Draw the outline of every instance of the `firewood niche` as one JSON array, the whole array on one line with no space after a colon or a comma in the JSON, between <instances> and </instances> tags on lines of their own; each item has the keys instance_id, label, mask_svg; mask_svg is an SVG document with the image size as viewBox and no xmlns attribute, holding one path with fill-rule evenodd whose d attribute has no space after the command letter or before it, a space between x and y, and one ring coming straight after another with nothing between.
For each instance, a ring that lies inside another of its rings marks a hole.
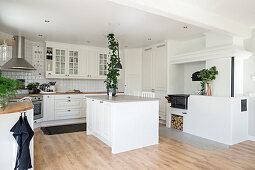
<instances>
[{"instance_id":1,"label":"firewood niche","mask_svg":"<svg viewBox=\"0 0 255 170\"><path fill-rule=\"evenodd\" d=\"M173 128L183 131L183 116L172 114L171 115L171 128Z\"/></svg>"}]
</instances>

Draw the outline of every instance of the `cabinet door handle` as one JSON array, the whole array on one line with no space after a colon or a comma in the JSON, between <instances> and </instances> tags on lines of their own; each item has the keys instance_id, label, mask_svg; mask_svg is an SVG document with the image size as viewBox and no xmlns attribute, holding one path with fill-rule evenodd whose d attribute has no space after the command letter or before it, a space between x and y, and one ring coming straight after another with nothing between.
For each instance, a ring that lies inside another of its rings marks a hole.
<instances>
[{"instance_id":1,"label":"cabinet door handle","mask_svg":"<svg viewBox=\"0 0 255 170\"><path fill-rule=\"evenodd\" d=\"M68 100L68 102L71 102L71 100Z\"/></svg>"},{"instance_id":2,"label":"cabinet door handle","mask_svg":"<svg viewBox=\"0 0 255 170\"><path fill-rule=\"evenodd\" d=\"M93 99L92 101L94 101Z\"/></svg>"},{"instance_id":3,"label":"cabinet door handle","mask_svg":"<svg viewBox=\"0 0 255 170\"><path fill-rule=\"evenodd\" d=\"M72 110L67 110L69 112Z\"/></svg>"},{"instance_id":4,"label":"cabinet door handle","mask_svg":"<svg viewBox=\"0 0 255 170\"><path fill-rule=\"evenodd\" d=\"M71 98L69 95L67 98Z\"/></svg>"},{"instance_id":5,"label":"cabinet door handle","mask_svg":"<svg viewBox=\"0 0 255 170\"><path fill-rule=\"evenodd\" d=\"M100 101L100 103L103 103L103 101Z\"/></svg>"}]
</instances>

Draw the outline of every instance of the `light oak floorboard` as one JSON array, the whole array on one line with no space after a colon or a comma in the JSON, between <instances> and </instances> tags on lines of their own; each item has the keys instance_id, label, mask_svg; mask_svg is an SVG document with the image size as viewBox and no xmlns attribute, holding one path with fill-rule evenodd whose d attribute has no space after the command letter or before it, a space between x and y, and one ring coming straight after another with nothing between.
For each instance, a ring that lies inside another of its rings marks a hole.
<instances>
[{"instance_id":1,"label":"light oak floorboard","mask_svg":"<svg viewBox=\"0 0 255 170\"><path fill-rule=\"evenodd\" d=\"M225 150L221 150L209 151L191 147L191 146L168 138L160 135L159 145L151 146L135 150L117 154L111 154L111 148L93 136L87 136L85 132L79 132L56 135L44 135L40 129L36 129L34 139L35 143L34 147L34 166L35 170L75 170L96 169L105 170L112 169L120 170L143 169L147 170L168 169L194 170L203 169L219 169L226 170L255 169L255 142L251 141L246 141L235 145Z\"/></svg>"}]
</instances>

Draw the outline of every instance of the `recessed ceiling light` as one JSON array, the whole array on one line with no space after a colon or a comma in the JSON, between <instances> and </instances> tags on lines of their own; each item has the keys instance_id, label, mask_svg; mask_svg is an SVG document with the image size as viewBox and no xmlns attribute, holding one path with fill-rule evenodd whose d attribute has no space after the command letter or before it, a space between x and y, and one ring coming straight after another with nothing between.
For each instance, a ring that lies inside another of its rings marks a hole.
<instances>
[{"instance_id":1,"label":"recessed ceiling light","mask_svg":"<svg viewBox=\"0 0 255 170\"><path fill-rule=\"evenodd\" d=\"M189 27L185 26L182 28L186 29Z\"/></svg>"},{"instance_id":2,"label":"recessed ceiling light","mask_svg":"<svg viewBox=\"0 0 255 170\"><path fill-rule=\"evenodd\" d=\"M149 41L151 41L151 38L148 38Z\"/></svg>"},{"instance_id":3,"label":"recessed ceiling light","mask_svg":"<svg viewBox=\"0 0 255 170\"><path fill-rule=\"evenodd\" d=\"M46 23L47 23L51 22L48 20L43 21Z\"/></svg>"}]
</instances>

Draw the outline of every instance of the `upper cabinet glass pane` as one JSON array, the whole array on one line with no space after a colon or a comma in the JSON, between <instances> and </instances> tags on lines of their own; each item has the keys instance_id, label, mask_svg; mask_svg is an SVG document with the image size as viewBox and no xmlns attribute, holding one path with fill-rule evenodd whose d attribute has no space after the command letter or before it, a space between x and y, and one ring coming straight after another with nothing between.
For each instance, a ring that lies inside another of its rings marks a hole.
<instances>
[{"instance_id":1,"label":"upper cabinet glass pane","mask_svg":"<svg viewBox=\"0 0 255 170\"><path fill-rule=\"evenodd\" d=\"M74 51L74 56L78 56L78 52L76 51Z\"/></svg>"},{"instance_id":2,"label":"upper cabinet glass pane","mask_svg":"<svg viewBox=\"0 0 255 170\"><path fill-rule=\"evenodd\" d=\"M61 55L65 55L65 50L61 50Z\"/></svg>"},{"instance_id":3,"label":"upper cabinet glass pane","mask_svg":"<svg viewBox=\"0 0 255 170\"><path fill-rule=\"evenodd\" d=\"M56 55L60 55L60 50L57 49L56 51Z\"/></svg>"},{"instance_id":4,"label":"upper cabinet glass pane","mask_svg":"<svg viewBox=\"0 0 255 170\"><path fill-rule=\"evenodd\" d=\"M73 56L73 51L69 51L69 56Z\"/></svg>"}]
</instances>

